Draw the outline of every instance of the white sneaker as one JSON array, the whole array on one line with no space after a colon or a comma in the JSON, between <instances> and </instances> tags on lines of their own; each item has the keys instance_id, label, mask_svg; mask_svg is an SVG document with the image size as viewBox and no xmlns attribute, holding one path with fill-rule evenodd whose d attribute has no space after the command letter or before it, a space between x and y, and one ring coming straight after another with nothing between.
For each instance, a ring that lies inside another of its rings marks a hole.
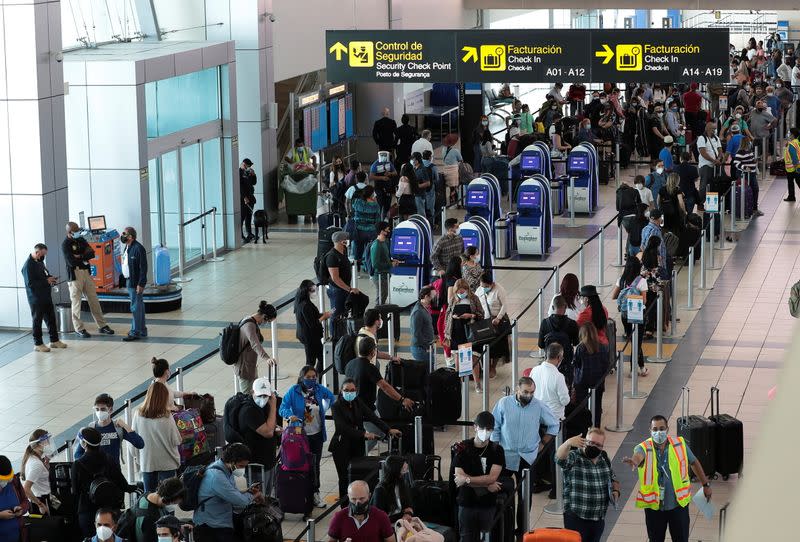
<instances>
[{"instance_id":1,"label":"white sneaker","mask_svg":"<svg viewBox=\"0 0 800 542\"><path fill-rule=\"evenodd\" d=\"M455 366L454 358L452 357L446 357L445 360L446 366L449 368L454 368Z\"/></svg>"},{"instance_id":2,"label":"white sneaker","mask_svg":"<svg viewBox=\"0 0 800 542\"><path fill-rule=\"evenodd\" d=\"M326 508L325 504L322 500L319 493L315 493L313 498L314 502L314 505L319 508Z\"/></svg>"},{"instance_id":3,"label":"white sneaker","mask_svg":"<svg viewBox=\"0 0 800 542\"><path fill-rule=\"evenodd\" d=\"M60 341L51 342L49 345L50 348L61 349L67 348L66 344L59 340Z\"/></svg>"},{"instance_id":4,"label":"white sneaker","mask_svg":"<svg viewBox=\"0 0 800 542\"><path fill-rule=\"evenodd\" d=\"M52 350L47 346L43 344L39 345L35 345L34 347L34 351L37 352L49 352Z\"/></svg>"}]
</instances>

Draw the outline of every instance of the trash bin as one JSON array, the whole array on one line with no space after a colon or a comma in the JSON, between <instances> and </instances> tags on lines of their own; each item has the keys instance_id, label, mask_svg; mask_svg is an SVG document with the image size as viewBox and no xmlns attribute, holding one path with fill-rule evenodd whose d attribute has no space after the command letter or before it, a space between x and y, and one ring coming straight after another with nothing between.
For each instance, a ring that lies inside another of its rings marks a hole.
<instances>
[{"instance_id":1,"label":"trash bin","mask_svg":"<svg viewBox=\"0 0 800 542\"><path fill-rule=\"evenodd\" d=\"M74 329L72 319L72 313L71 304L65 303L59 303L56 307L58 327L59 333L62 335L74 332Z\"/></svg>"},{"instance_id":2,"label":"trash bin","mask_svg":"<svg viewBox=\"0 0 800 542\"><path fill-rule=\"evenodd\" d=\"M555 180L550 182L550 194L551 212L554 217L562 214L564 210L564 185L559 181Z\"/></svg>"},{"instance_id":3,"label":"trash bin","mask_svg":"<svg viewBox=\"0 0 800 542\"><path fill-rule=\"evenodd\" d=\"M508 223L506 219L497 219L494 224L494 240L495 258L500 259L505 259L510 258L508 236Z\"/></svg>"},{"instance_id":4,"label":"trash bin","mask_svg":"<svg viewBox=\"0 0 800 542\"><path fill-rule=\"evenodd\" d=\"M514 253L517 249L517 245L516 230L518 219L518 212L509 212L507 215L508 229L509 249L510 253Z\"/></svg>"}]
</instances>

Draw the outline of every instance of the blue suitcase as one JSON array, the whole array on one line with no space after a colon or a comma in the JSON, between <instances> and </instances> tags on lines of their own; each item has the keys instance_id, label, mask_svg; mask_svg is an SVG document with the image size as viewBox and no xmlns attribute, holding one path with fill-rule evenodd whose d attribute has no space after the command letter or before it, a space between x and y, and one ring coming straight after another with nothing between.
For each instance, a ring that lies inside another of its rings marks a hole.
<instances>
[{"instance_id":1,"label":"blue suitcase","mask_svg":"<svg viewBox=\"0 0 800 542\"><path fill-rule=\"evenodd\" d=\"M169 284L171 279L171 268L170 255L168 249L158 244L153 250L154 274L154 284L157 286L165 286Z\"/></svg>"}]
</instances>

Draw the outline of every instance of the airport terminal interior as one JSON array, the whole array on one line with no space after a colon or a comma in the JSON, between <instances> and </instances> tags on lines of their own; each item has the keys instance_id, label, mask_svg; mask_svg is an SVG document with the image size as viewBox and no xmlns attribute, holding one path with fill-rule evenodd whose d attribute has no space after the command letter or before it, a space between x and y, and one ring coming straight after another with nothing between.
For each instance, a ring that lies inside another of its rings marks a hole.
<instances>
[{"instance_id":1,"label":"airport terminal interior","mask_svg":"<svg viewBox=\"0 0 800 542\"><path fill-rule=\"evenodd\" d=\"M400 542L408 537L431 542L509 541L706 542L797 539L792 512L798 397L789 390L800 377L800 217L794 195L800 187L800 11L726 3L695 9L642 9L632 0L599 10L580 0L554 9L539 1L485 0L0 0L0 223L9 240L0 273L0 542L143 540ZM95 497L77 456L97 454L102 394L112 397L111 416L122 429L102 433L102 448L135 425L145 447L127 443L113 450L105 483L129 482L111 501ZM374 426L333 418L356 404L404 435L340 457L341 443ZM353 337L377 309L377 360L365 359L354 403L343 391L347 363L361 355ZM254 439L273 456L265 473L229 459ZM464 452L487 446L478 429L495 429L490 440L509 470L495 471ZM173 477L197 510L165 508L162 480ZM121 533L125 508L139 508L144 497L156 519ZM261 417L242 441L239 415L227 412L236 399ZM153 379L156 359L167 360L168 411L156 412L162 385ZM355 504L362 479L385 491L365 512ZM263 387L282 400L280 428L261 435L278 406L262 404ZM387 485L393 455L410 474ZM372 466L362 478L348 474L347 463ZM366 373L383 376L375 409L375 383ZM391 532L363 527L384 519ZM397 398L415 401L411 412L397 406ZM224 473L209 488L213 463ZM408 470L422 454L423 473ZM196 505L206 491L214 506Z\"/></svg>"}]
</instances>

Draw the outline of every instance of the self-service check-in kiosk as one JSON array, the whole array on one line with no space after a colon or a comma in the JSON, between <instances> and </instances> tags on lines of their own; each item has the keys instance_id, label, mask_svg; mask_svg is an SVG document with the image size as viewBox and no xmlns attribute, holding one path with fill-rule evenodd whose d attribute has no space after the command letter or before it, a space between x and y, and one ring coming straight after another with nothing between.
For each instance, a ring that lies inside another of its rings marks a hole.
<instances>
[{"instance_id":1,"label":"self-service check-in kiosk","mask_svg":"<svg viewBox=\"0 0 800 542\"><path fill-rule=\"evenodd\" d=\"M483 218L487 221L492 224L501 217L502 212L500 204L501 198L501 191L498 180L494 175L488 174L482 174L481 177L472 180L467 187L466 192L466 201L465 205L467 210L466 220L474 216L478 216Z\"/></svg>"},{"instance_id":2,"label":"self-service check-in kiosk","mask_svg":"<svg viewBox=\"0 0 800 542\"><path fill-rule=\"evenodd\" d=\"M482 217L477 217L473 216L459 226L458 232L462 237L464 241L464 249L470 246L474 246L478 248L481 260L483 266L494 265L494 250L492 228L489 222Z\"/></svg>"},{"instance_id":3,"label":"self-service check-in kiosk","mask_svg":"<svg viewBox=\"0 0 800 542\"><path fill-rule=\"evenodd\" d=\"M431 269L430 258L432 250L432 235L430 225L426 218L419 215L411 215L409 219L399 223L393 230L390 250L392 258L403 262L392 269L389 286L391 303L404 307L417 302L420 289L431 282Z\"/></svg>"},{"instance_id":4,"label":"self-service check-in kiosk","mask_svg":"<svg viewBox=\"0 0 800 542\"><path fill-rule=\"evenodd\" d=\"M519 255L543 255L548 252L552 244L552 218L550 200L550 181L544 176L538 174L524 180L518 188L516 201L518 214L516 228L516 247Z\"/></svg>"},{"instance_id":5,"label":"self-service check-in kiosk","mask_svg":"<svg viewBox=\"0 0 800 542\"><path fill-rule=\"evenodd\" d=\"M574 205L575 213L593 213L597 207L599 187L599 180L598 159L596 149L589 143L581 143L569 152L566 165L567 175L574 184L574 195L570 194L570 186L566 187L568 205Z\"/></svg>"}]
</instances>

